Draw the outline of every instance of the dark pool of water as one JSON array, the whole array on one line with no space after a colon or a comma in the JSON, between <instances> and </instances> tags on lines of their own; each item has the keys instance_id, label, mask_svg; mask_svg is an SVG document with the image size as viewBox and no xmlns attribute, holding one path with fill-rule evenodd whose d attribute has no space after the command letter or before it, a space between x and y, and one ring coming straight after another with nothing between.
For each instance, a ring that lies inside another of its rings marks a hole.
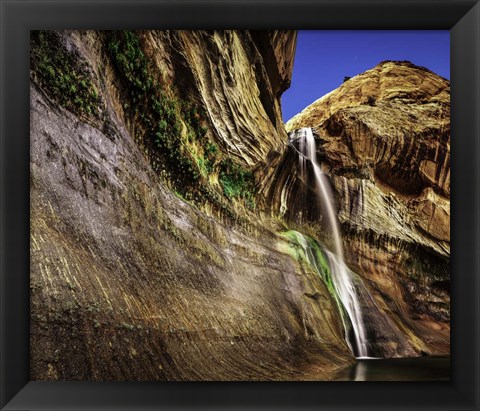
<instances>
[{"instance_id":1,"label":"dark pool of water","mask_svg":"<svg viewBox=\"0 0 480 411\"><path fill-rule=\"evenodd\" d=\"M339 381L446 381L450 380L450 357L421 357L417 358L385 359L365 359L357 360L356 364L350 367L340 370L335 379Z\"/></svg>"}]
</instances>

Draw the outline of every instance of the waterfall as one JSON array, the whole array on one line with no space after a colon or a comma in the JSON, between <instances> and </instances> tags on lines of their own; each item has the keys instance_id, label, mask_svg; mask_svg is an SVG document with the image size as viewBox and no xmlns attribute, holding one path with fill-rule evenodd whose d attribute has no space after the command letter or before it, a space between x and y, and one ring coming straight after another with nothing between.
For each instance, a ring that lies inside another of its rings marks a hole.
<instances>
[{"instance_id":1,"label":"waterfall","mask_svg":"<svg viewBox=\"0 0 480 411\"><path fill-rule=\"evenodd\" d=\"M363 321L361 309L351 274L344 261L343 246L338 219L335 212L333 200L333 194L328 179L322 171L317 161L316 148L314 136L311 128L302 128L289 133L290 142L298 141L298 146L300 174L304 182L307 182L307 162L311 163L313 170L320 204L334 240L334 248L333 253L327 252L328 261L335 290L352 324L354 343L351 341L346 323L344 322L347 343L354 354L358 357L368 357L366 333L365 327Z\"/></svg>"}]
</instances>

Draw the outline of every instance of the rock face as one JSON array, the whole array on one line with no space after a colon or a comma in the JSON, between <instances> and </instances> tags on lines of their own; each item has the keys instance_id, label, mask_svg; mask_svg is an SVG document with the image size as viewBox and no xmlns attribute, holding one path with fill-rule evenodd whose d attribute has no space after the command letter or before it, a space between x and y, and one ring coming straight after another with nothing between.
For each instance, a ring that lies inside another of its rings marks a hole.
<instances>
[{"instance_id":1,"label":"rock face","mask_svg":"<svg viewBox=\"0 0 480 411\"><path fill-rule=\"evenodd\" d=\"M316 137L318 153L324 172L329 175L336 194L339 219L341 223L349 266L364 279L365 286L373 296L374 304L364 295L364 308L377 353L383 356L415 355L420 353L444 354L449 352L449 320L450 198L450 82L425 69L406 62L385 61L368 71L346 81L342 86L318 100L290 120L286 126L288 131L304 127L312 127ZM291 221L299 221L298 213L305 201L298 203L303 185L295 176L295 152L285 155L284 167L277 174L278 185L271 190L272 202L276 197L278 209ZM304 213L303 218L312 220L311 216ZM310 213L318 216L318 209Z\"/></svg>"},{"instance_id":2,"label":"rock face","mask_svg":"<svg viewBox=\"0 0 480 411\"><path fill-rule=\"evenodd\" d=\"M279 150L285 143L285 137L278 98L288 85L290 81L296 35L292 33L256 33L228 31L209 34L196 31L178 32L177 44L171 44L180 54L185 66L190 68L195 88L205 107L216 137L224 150L252 166L259 166L272 151ZM173 76L183 76L183 71L174 66Z\"/></svg>"},{"instance_id":3,"label":"rock face","mask_svg":"<svg viewBox=\"0 0 480 411\"><path fill-rule=\"evenodd\" d=\"M31 104L31 379L36 380L260 380L329 379L333 371L354 361L344 338L339 313L323 281L305 264L290 257L287 240L277 234L278 224L259 209L262 197L246 197L248 178L269 180L275 170L265 166L280 161L286 148L287 136L281 121L279 97L290 81L296 34L292 32L162 32L121 33L85 32L52 32L32 35ZM215 153L203 152L197 141ZM248 206L247 200L257 200L257 206ZM162 120L170 122L165 134ZM208 160L209 174L202 174Z\"/></svg>"},{"instance_id":4,"label":"rock face","mask_svg":"<svg viewBox=\"0 0 480 411\"><path fill-rule=\"evenodd\" d=\"M134 32L64 31L31 33L31 379L40 380L324 380L354 361L345 339L340 311L327 280L329 271L322 265L323 279L306 260L292 230L308 234L321 262L321 248L329 245L328 233L319 221L320 209L312 197L312 183L298 179L298 159L281 119L280 96L290 84L297 33L289 31L156 31ZM404 63L387 62L352 79L289 121L288 128L313 127L322 166L334 185L349 267L359 276L357 280L372 348L378 355L395 357L449 352L449 83L426 70Z\"/></svg>"}]
</instances>

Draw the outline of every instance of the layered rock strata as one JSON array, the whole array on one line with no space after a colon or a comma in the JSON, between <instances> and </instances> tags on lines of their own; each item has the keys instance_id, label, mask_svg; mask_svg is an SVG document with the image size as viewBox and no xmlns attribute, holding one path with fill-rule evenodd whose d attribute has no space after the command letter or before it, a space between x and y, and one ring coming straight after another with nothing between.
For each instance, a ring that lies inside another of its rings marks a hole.
<instances>
[{"instance_id":1,"label":"layered rock strata","mask_svg":"<svg viewBox=\"0 0 480 411\"><path fill-rule=\"evenodd\" d=\"M238 188L252 171L255 179L268 178L272 172L266 163L282 156L288 140L280 116L279 97L290 81L296 33L290 32L146 32L124 33L84 32L43 33L32 39L31 106L31 376L32 380L286 380L331 378L333 371L353 361L344 339L338 311L324 283L308 266L277 247L287 242L276 234L273 222L262 221L256 209L248 208ZM177 132L182 145L178 148L161 127L162 118L173 121L169 133ZM218 148L212 157L200 151L195 138ZM202 175L199 160L210 160L210 174ZM181 175L186 189L171 180ZM229 158L228 168L220 166Z\"/></svg>"},{"instance_id":2,"label":"layered rock strata","mask_svg":"<svg viewBox=\"0 0 480 411\"><path fill-rule=\"evenodd\" d=\"M324 172L329 175L336 194L339 219L342 225L347 260L351 268L362 277L374 300L364 295L364 304L377 352L389 356L449 353L450 221L450 86L449 82L430 71L407 62L385 61L368 71L346 81L337 89L318 100L287 122L287 131L303 127L312 127L316 137L318 153ZM279 209L290 220L299 222L299 210L304 209L305 201L297 194L304 191L305 184L294 177L295 173L278 173L279 186L273 190ZM286 160L287 168L295 168L295 154L292 149ZM381 326L381 312L390 324Z\"/></svg>"},{"instance_id":3,"label":"layered rock strata","mask_svg":"<svg viewBox=\"0 0 480 411\"><path fill-rule=\"evenodd\" d=\"M33 380L309 380L333 378L334 371L354 361L345 339L339 310L326 284L282 233L291 228L311 235L327 248L331 240L320 219L321 209L313 199L312 183L298 178L298 157L281 120L280 96L291 82L296 35L293 31L156 31L134 32L69 31L32 33L31 56L31 376ZM359 276L360 297L376 354L394 356L447 353L449 348L449 83L425 69L403 62L386 62L352 79L293 118L286 128L312 127L317 138L319 158L334 187L349 267Z\"/></svg>"}]
</instances>

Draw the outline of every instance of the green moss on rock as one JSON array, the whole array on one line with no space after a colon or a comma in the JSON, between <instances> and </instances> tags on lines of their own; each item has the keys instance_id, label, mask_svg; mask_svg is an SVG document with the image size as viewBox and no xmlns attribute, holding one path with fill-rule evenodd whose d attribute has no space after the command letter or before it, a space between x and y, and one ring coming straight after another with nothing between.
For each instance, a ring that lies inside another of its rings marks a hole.
<instances>
[{"instance_id":1,"label":"green moss on rock","mask_svg":"<svg viewBox=\"0 0 480 411\"><path fill-rule=\"evenodd\" d=\"M222 186L224 194L229 198L243 198L249 206L254 206L254 180L253 173L243 168L239 165L229 158L227 158L220 163L220 169L219 180Z\"/></svg>"},{"instance_id":2,"label":"green moss on rock","mask_svg":"<svg viewBox=\"0 0 480 411\"><path fill-rule=\"evenodd\" d=\"M30 56L31 70L36 81L57 103L78 115L90 117L98 117L101 100L97 89L92 81L88 65L81 58L77 50L68 51L62 41L58 33L54 31L32 31Z\"/></svg>"},{"instance_id":3,"label":"green moss on rock","mask_svg":"<svg viewBox=\"0 0 480 411\"><path fill-rule=\"evenodd\" d=\"M151 75L155 68L150 66L147 58L142 50L140 33L132 31L112 31L107 34L107 49L114 65L124 82L129 101L123 105L125 109L135 120L141 122L145 131L141 137L146 146L152 148L152 165L156 171L160 171L169 178L174 190L185 198L200 201L209 201L223 211L228 207L213 194L209 175L217 175L223 195L229 200L241 198L250 209L255 207L253 172L244 169L229 158L225 159L217 145L209 139L205 111L194 102L179 100L164 82L162 75Z\"/></svg>"},{"instance_id":4,"label":"green moss on rock","mask_svg":"<svg viewBox=\"0 0 480 411\"><path fill-rule=\"evenodd\" d=\"M294 230L288 230L279 234L288 241L288 247L285 251L289 253L293 258L306 264L316 273L317 273L324 282L330 294L334 299L339 309L344 324L349 324L348 316L335 288L333 281L330 267L326 256L320 245L312 238L302 234Z\"/></svg>"},{"instance_id":5,"label":"green moss on rock","mask_svg":"<svg viewBox=\"0 0 480 411\"><path fill-rule=\"evenodd\" d=\"M207 130L201 111L194 104L176 99L164 83L161 76L154 76L150 74L153 70L149 65L148 60L143 51L139 34L133 31L114 31L107 34L107 49L115 67L125 82L125 88L130 101L123 108L143 124L145 130L144 143L156 149L156 154L161 156L163 161L154 162L158 172L162 170L170 176L175 190L185 196L190 195L201 175L209 171L210 163L205 160L201 154L193 155L192 145L199 140L205 143Z\"/></svg>"}]
</instances>

